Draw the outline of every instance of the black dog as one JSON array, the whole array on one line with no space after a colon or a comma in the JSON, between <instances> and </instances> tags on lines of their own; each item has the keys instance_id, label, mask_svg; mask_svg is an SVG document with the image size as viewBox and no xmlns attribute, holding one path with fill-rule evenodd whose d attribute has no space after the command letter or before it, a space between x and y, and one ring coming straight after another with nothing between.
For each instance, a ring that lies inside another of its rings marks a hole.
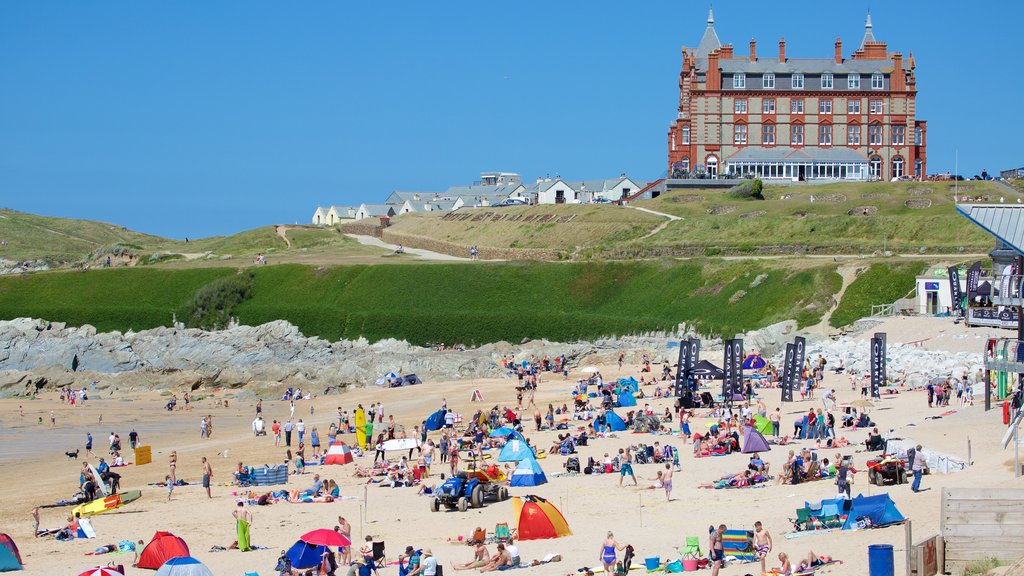
<instances>
[{"instance_id":1,"label":"black dog","mask_svg":"<svg viewBox=\"0 0 1024 576\"><path fill-rule=\"evenodd\" d=\"M79 449L77 449L72 452L72 451L65 452L66 456L70 459L78 459L79 451Z\"/></svg>"}]
</instances>

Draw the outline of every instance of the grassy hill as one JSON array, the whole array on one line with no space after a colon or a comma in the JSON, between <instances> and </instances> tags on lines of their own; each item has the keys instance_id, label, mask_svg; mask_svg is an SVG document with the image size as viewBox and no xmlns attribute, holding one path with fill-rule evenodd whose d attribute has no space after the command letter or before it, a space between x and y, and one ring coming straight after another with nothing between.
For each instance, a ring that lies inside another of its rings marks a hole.
<instances>
[{"instance_id":1,"label":"grassy hill","mask_svg":"<svg viewBox=\"0 0 1024 576\"><path fill-rule=\"evenodd\" d=\"M480 343L502 340L518 341L523 337L571 340L671 328L684 321L705 333L729 335L792 317L804 325L816 323L841 285L840 277L826 266L711 261L707 262L570 263L422 264L321 267L286 265L249 268L253 276L252 296L233 311L244 323L255 324L278 319L290 320L306 334L332 339L366 337L373 340L389 337L403 338L415 343L447 342ZM0 319L29 316L96 326L99 330L135 330L171 324L173 314L182 320L197 290L236 271L227 268L182 270L145 268L55 272L0 278Z\"/></svg>"},{"instance_id":2,"label":"grassy hill","mask_svg":"<svg viewBox=\"0 0 1024 576\"><path fill-rule=\"evenodd\" d=\"M0 246L0 258L15 260L44 259L61 262L77 261L102 246L120 245L156 245L167 241L159 237L138 233L116 225L93 221L40 216L0 208L0 240L6 241L6 245Z\"/></svg>"}]
</instances>

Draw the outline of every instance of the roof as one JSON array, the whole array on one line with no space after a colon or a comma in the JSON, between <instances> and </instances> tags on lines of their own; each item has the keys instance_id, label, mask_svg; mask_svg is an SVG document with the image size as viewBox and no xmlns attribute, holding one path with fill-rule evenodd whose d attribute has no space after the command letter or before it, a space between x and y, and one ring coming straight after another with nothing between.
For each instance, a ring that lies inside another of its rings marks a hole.
<instances>
[{"instance_id":1,"label":"roof","mask_svg":"<svg viewBox=\"0 0 1024 576\"><path fill-rule=\"evenodd\" d=\"M961 214L1019 254L1024 255L1024 206L963 204L956 206L956 210Z\"/></svg>"},{"instance_id":2,"label":"roof","mask_svg":"<svg viewBox=\"0 0 1024 576\"><path fill-rule=\"evenodd\" d=\"M695 53L696 57L701 58L705 58L712 51L721 47L721 43L714 28L714 19L712 10L709 8L707 27L700 42L697 47Z\"/></svg>"},{"instance_id":3,"label":"roof","mask_svg":"<svg viewBox=\"0 0 1024 576\"><path fill-rule=\"evenodd\" d=\"M776 58L764 58L752 61L746 58L719 59L719 67L723 74L744 73L766 73L787 74L796 73L813 74L830 73L843 75L851 73L868 74L878 72L890 74L893 70L893 63L892 59L874 60L861 60L847 59L837 64L833 58L788 58L785 62L781 62ZM698 67L707 70L707 59L698 62Z\"/></svg>"},{"instance_id":4,"label":"roof","mask_svg":"<svg viewBox=\"0 0 1024 576\"><path fill-rule=\"evenodd\" d=\"M863 49L867 43L873 43L877 42L873 34L873 28L870 11L869 11L867 15L865 27L865 33L861 43L860 48Z\"/></svg>"},{"instance_id":5,"label":"roof","mask_svg":"<svg viewBox=\"0 0 1024 576\"><path fill-rule=\"evenodd\" d=\"M349 206L331 205L327 210L328 211L333 210L337 212L345 212L350 210L355 211L359 207Z\"/></svg>"},{"instance_id":6,"label":"roof","mask_svg":"<svg viewBox=\"0 0 1024 576\"><path fill-rule=\"evenodd\" d=\"M737 152L728 158L729 162L744 161L807 161L830 162L849 162L868 163L867 157L851 149L841 147L829 148L807 147L800 149L796 149L788 147L772 147L768 148L755 146L748 146Z\"/></svg>"},{"instance_id":7,"label":"roof","mask_svg":"<svg viewBox=\"0 0 1024 576\"><path fill-rule=\"evenodd\" d=\"M394 206L387 204L363 204L360 208L365 210L365 211L368 216L388 216L390 211L394 211Z\"/></svg>"},{"instance_id":8,"label":"roof","mask_svg":"<svg viewBox=\"0 0 1024 576\"><path fill-rule=\"evenodd\" d=\"M410 201L428 201L437 197L441 197L441 194L437 192L425 192L403 191L393 191L388 197L394 196L401 200L401 202Z\"/></svg>"},{"instance_id":9,"label":"roof","mask_svg":"<svg viewBox=\"0 0 1024 576\"><path fill-rule=\"evenodd\" d=\"M521 184L507 184L505 185L455 186L449 187L444 195L450 197L483 196L499 196L506 198L518 189Z\"/></svg>"}]
</instances>

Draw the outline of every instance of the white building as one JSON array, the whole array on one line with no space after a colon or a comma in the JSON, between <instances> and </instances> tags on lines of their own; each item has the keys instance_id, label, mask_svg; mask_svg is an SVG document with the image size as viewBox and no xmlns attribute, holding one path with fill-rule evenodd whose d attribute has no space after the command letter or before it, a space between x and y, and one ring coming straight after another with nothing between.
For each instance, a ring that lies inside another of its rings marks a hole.
<instances>
[{"instance_id":1,"label":"white building","mask_svg":"<svg viewBox=\"0 0 1024 576\"><path fill-rule=\"evenodd\" d=\"M558 177L553 181L549 179L540 180L532 187L524 191L528 195L536 194L536 203L541 204L573 204L597 202L612 202L622 200L643 188L646 183L634 181L623 174L617 178L575 181L566 181Z\"/></svg>"},{"instance_id":2,"label":"white building","mask_svg":"<svg viewBox=\"0 0 1024 576\"><path fill-rule=\"evenodd\" d=\"M355 219L357 208L350 206L331 206L327 207L318 207L315 212L311 220L312 224L318 226L333 226L347 221L351 221Z\"/></svg>"},{"instance_id":3,"label":"white building","mask_svg":"<svg viewBox=\"0 0 1024 576\"><path fill-rule=\"evenodd\" d=\"M397 210L396 206L387 204L367 204L363 203L357 210L355 216L355 220L358 221L370 218L393 217L397 215Z\"/></svg>"}]
</instances>

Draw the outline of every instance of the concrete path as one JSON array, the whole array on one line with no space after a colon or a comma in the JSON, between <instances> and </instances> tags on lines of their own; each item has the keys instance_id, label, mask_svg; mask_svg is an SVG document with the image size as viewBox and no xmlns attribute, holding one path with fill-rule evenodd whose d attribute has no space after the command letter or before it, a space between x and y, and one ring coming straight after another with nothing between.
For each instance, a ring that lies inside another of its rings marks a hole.
<instances>
[{"instance_id":1,"label":"concrete path","mask_svg":"<svg viewBox=\"0 0 1024 576\"><path fill-rule=\"evenodd\" d=\"M404 247L405 253L414 255L424 260L449 261L472 261L467 257L459 257L440 253L418 248ZM354 239L361 244L371 246L387 249L393 252L397 247L397 245L388 243L380 239L373 236L350 234L345 235Z\"/></svg>"}]
</instances>

